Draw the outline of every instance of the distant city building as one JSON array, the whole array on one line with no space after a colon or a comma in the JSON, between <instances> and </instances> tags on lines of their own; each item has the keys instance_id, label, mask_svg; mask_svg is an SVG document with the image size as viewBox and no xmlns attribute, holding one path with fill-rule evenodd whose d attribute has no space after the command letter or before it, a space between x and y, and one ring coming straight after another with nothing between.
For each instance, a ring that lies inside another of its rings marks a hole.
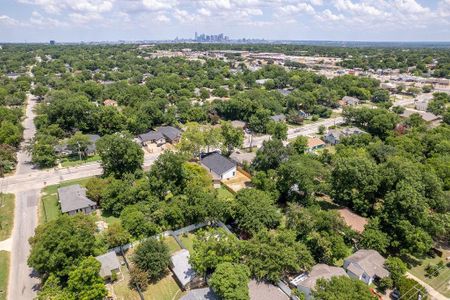
<instances>
[{"instance_id":1,"label":"distant city building","mask_svg":"<svg viewBox=\"0 0 450 300\"><path fill-rule=\"evenodd\" d=\"M229 37L224 35L225 34L221 33L216 35L207 35L203 33L201 34L197 34L199 33L195 32L194 41L199 42L224 42L229 41Z\"/></svg>"},{"instance_id":2,"label":"distant city building","mask_svg":"<svg viewBox=\"0 0 450 300\"><path fill-rule=\"evenodd\" d=\"M55 45L56 44L55 40L50 40L49 44L51 45Z\"/></svg>"}]
</instances>

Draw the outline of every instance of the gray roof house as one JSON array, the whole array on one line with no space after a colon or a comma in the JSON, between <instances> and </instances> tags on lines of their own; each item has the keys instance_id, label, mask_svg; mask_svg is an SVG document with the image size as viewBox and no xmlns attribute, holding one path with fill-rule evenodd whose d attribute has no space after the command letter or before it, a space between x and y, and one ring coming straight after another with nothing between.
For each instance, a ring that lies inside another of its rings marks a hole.
<instances>
[{"instance_id":1,"label":"gray roof house","mask_svg":"<svg viewBox=\"0 0 450 300\"><path fill-rule=\"evenodd\" d=\"M185 290L189 285L192 280L196 277L196 274L189 262L189 250L183 249L176 252L171 256L170 263L170 267L173 273L181 288Z\"/></svg>"},{"instance_id":2,"label":"gray roof house","mask_svg":"<svg viewBox=\"0 0 450 300\"><path fill-rule=\"evenodd\" d=\"M178 142L181 137L181 130L172 126L161 126L163 127L159 127L157 131L161 132L161 134L165 137L167 141L171 143Z\"/></svg>"},{"instance_id":3,"label":"gray roof house","mask_svg":"<svg viewBox=\"0 0 450 300\"><path fill-rule=\"evenodd\" d=\"M311 292L315 287L316 283L318 279L330 279L336 276L347 276L347 275L344 269L340 267L329 266L324 264L318 264L313 267L309 273L304 273L298 276L291 281L291 284L297 287L298 290L304 293L307 299L311 299Z\"/></svg>"},{"instance_id":4,"label":"gray roof house","mask_svg":"<svg viewBox=\"0 0 450 300\"><path fill-rule=\"evenodd\" d=\"M366 132L356 127L345 127L347 128L339 129L330 129L326 135L324 136L324 140L329 143L334 145L335 144L339 143L340 141L343 137L347 137L356 134L362 134L366 133Z\"/></svg>"},{"instance_id":5,"label":"gray roof house","mask_svg":"<svg viewBox=\"0 0 450 300\"><path fill-rule=\"evenodd\" d=\"M347 272L349 276L356 278L365 282L365 283L370 284L376 279L380 279L389 276L389 271L385 269L384 264L385 258L379 254L376 250L371 250L361 249L356 252L352 255L348 257L344 260L344 268Z\"/></svg>"},{"instance_id":6,"label":"gray roof house","mask_svg":"<svg viewBox=\"0 0 450 300\"><path fill-rule=\"evenodd\" d=\"M273 121L278 122L282 122L286 121L286 116L283 114L279 114L277 115L272 116L269 118Z\"/></svg>"},{"instance_id":7,"label":"gray roof house","mask_svg":"<svg viewBox=\"0 0 450 300\"><path fill-rule=\"evenodd\" d=\"M113 250L102 255L95 257L97 261L101 262L100 275L103 278L107 278L112 276L112 272L120 273L120 263L115 252Z\"/></svg>"},{"instance_id":8,"label":"gray roof house","mask_svg":"<svg viewBox=\"0 0 450 300\"><path fill-rule=\"evenodd\" d=\"M216 152L215 152L205 155L207 156L202 157L200 163L205 168L210 172L214 179L228 179L234 177L236 174L236 167L237 167L236 163Z\"/></svg>"},{"instance_id":9,"label":"gray roof house","mask_svg":"<svg viewBox=\"0 0 450 300\"><path fill-rule=\"evenodd\" d=\"M77 213L81 213L88 214L96 209L96 203L86 197L86 189L81 187L81 186L77 184L69 186L65 187L58 188L58 197L62 213L68 213L69 215L73 215Z\"/></svg>"},{"instance_id":10,"label":"gray roof house","mask_svg":"<svg viewBox=\"0 0 450 300\"><path fill-rule=\"evenodd\" d=\"M207 287L203 288L191 290L187 292L184 296L179 299L181 300L219 300L219 298L214 292L211 288Z\"/></svg>"},{"instance_id":11,"label":"gray roof house","mask_svg":"<svg viewBox=\"0 0 450 300\"><path fill-rule=\"evenodd\" d=\"M146 133L139 135L138 137L143 145L150 143L162 144L165 143L165 139L161 132L152 130Z\"/></svg>"},{"instance_id":12,"label":"gray roof house","mask_svg":"<svg viewBox=\"0 0 450 300\"><path fill-rule=\"evenodd\" d=\"M342 98L342 102L346 105L352 106L357 105L360 103L360 100L357 98L349 96L345 96Z\"/></svg>"}]
</instances>

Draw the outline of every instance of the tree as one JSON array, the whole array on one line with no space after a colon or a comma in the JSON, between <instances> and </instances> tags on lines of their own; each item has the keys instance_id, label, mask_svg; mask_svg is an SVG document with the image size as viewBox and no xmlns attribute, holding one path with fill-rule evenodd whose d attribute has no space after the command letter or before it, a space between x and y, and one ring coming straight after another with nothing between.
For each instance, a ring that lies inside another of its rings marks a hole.
<instances>
[{"instance_id":1,"label":"tree","mask_svg":"<svg viewBox=\"0 0 450 300\"><path fill-rule=\"evenodd\" d=\"M361 247L368 249L372 249L376 250L381 253L386 253L386 249L387 249L390 243L389 237L386 233L381 230L378 218L373 218L369 220L367 226L366 224L362 234Z\"/></svg>"},{"instance_id":2,"label":"tree","mask_svg":"<svg viewBox=\"0 0 450 300\"><path fill-rule=\"evenodd\" d=\"M61 287L61 283L58 277L53 274L51 274L47 279L44 284L40 291L39 290L37 299L40 300L75 300L75 299L74 295L69 292Z\"/></svg>"},{"instance_id":3,"label":"tree","mask_svg":"<svg viewBox=\"0 0 450 300\"><path fill-rule=\"evenodd\" d=\"M231 124L231 122L222 122L221 125L221 129L224 142L224 146L226 147L227 152L231 152L234 148L238 148L242 147L244 138L244 134L242 130L238 128L234 128Z\"/></svg>"},{"instance_id":4,"label":"tree","mask_svg":"<svg viewBox=\"0 0 450 300\"><path fill-rule=\"evenodd\" d=\"M229 262L225 262L218 265L215 271L212 275L209 282L212 288L222 299L227 300L244 300L249 299L248 283L249 281L250 272L247 266L240 264L234 264Z\"/></svg>"},{"instance_id":5,"label":"tree","mask_svg":"<svg viewBox=\"0 0 450 300\"><path fill-rule=\"evenodd\" d=\"M133 263L140 269L148 273L148 279L152 281L156 281L162 278L166 273L169 265L170 259L169 251L167 245L163 241L152 238L148 238L141 243L137 248L132 258Z\"/></svg>"},{"instance_id":6,"label":"tree","mask_svg":"<svg viewBox=\"0 0 450 300\"><path fill-rule=\"evenodd\" d=\"M8 121L4 121L0 123L0 144L6 144L17 147L19 144L21 140L22 131L20 127Z\"/></svg>"},{"instance_id":7,"label":"tree","mask_svg":"<svg viewBox=\"0 0 450 300\"><path fill-rule=\"evenodd\" d=\"M256 157L252 165L257 170L266 171L270 169L275 169L287 158L288 154L287 150L284 146L281 140L274 139L272 140L263 142L263 146L257 151Z\"/></svg>"},{"instance_id":8,"label":"tree","mask_svg":"<svg viewBox=\"0 0 450 300\"><path fill-rule=\"evenodd\" d=\"M251 239L243 242L241 247L242 251L243 261L250 269L252 276L259 280L268 280L275 283L284 275L290 273L296 273L309 270L315 262L306 246L300 242L296 241L296 236L293 231L283 230L276 232L270 232L263 230L258 233Z\"/></svg>"},{"instance_id":9,"label":"tree","mask_svg":"<svg viewBox=\"0 0 450 300\"><path fill-rule=\"evenodd\" d=\"M97 142L97 150L100 156L103 169L105 176L112 175L118 179L127 173L134 173L138 170L141 170L143 162L144 154L140 146L133 141L128 135L120 134L115 134L113 135L107 135L101 138Z\"/></svg>"},{"instance_id":10,"label":"tree","mask_svg":"<svg viewBox=\"0 0 450 300\"><path fill-rule=\"evenodd\" d=\"M370 157L364 149L346 149L338 152L335 161L335 167L330 176L334 199L340 203L351 207L356 211L364 215L368 214L372 211L375 200L375 194L380 183L380 178L377 165Z\"/></svg>"},{"instance_id":11,"label":"tree","mask_svg":"<svg viewBox=\"0 0 450 300\"><path fill-rule=\"evenodd\" d=\"M86 193L87 197L98 204L98 205L101 204L102 196L110 182L110 180L106 178L92 177L91 177L86 184L86 189L87 189Z\"/></svg>"},{"instance_id":12,"label":"tree","mask_svg":"<svg viewBox=\"0 0 450 300\"><path fill-rule=\"evenodd\" d=\"M124 245L128 243L130 241L131 237L129 232L123 228L120 222L115 222L108 227L104 234L105 241L109 249Z\"/></svg>"},{"instance_id":13,"label":"tree","mask_svg":"<svg viewBox=\"0 0 450 300\"><path fill-rule=\"evenodd\" d=\"M31 152L32 160L33 164L35 164L39 167L43 168L44 167L53 167L56 163L57 158L55 152L55 147L57 144L57 140L55 137L47 135L38 135L33 141L28 149L29 152Z\"/></svg>"},{"instance_id":14,"label":"tree","mask_svg":"<svg viewBox=\"0 0 450 300\"><path fill-rule=\"evenodd\" d=\"M191 264L198 274L205 275L215 270L218 265L226 262L231 263L238 263L240 258L239 248L240 242L235 235L230 234L221 228L213 228L206 230L200 230L196 235L193 245L194 250L190 257Z\"/></svg>"},{"instance_id":15,"label":"tree","mask_svg":"<svg viewBox=\"0 0 450 300\"><path fill-rule=\"evenodd\" d=\"M130 271L130 279L128 284L131 289L139 290L144 291L147 289L148 285L148 277L147 272L144 271L137 267L133 267Z\"/></svg>"},{"instance_id":16,"label":"tree","mask_svg":"<svg viewBox=\"0 0 450 300\"><path fill-rule=\"evenodd\" d=\"M187 154L191 157L195 157L199 155L204 147L206 146L205 136L199 124L194 122L186 123L186 129L181 137L181 141L177 144L177 148L183 153Z\"/></svg>"},{"instance_id":17,"label":"tree","mask_svg":"<svg viewBox=\"0 0 450 300\"><path fill-rule=\"evenodd\" d=\"M307 143L308 141L306 137L304 136L300 136L294 139L291 143L290 141L288 148L291 155L300 154L304 154L307 149Z\"/></svg>"},{"instance_id":18,"label":"tree","mask_svg":"<svg viewBox=\"0 0 450 300\"><path fill-rule=\"evenodd\" d=\"M0 144L0 177L3 177L5 173L12 171L17 161L16 157L15 148L9 145L4 144Z\"/></svg>"},{"instance_id":19,"label":"tree","mask_svg":"<svg viewBox=\"0 0 450 300\"><path fill-rule=\"evenodd\" d=\"M378 298L376 296L372 295L369 288L366 284L359 280L350 278L345 276L335 276L328 280L322 279L317 280L315 288L312 292L314 299L321 300L336 300L340 299L355 300L375 300Z\"/></svg>"},{"instance_id":20,"label":"tree","mask_svg":"<svg viewBox=\"0 0 450 300\"><path fill-rule=\"evenodd\" d=\"M236 196L236 205L234 217L238 228L243 232L249 234L253 234L267 228L272 229L278 226L281 219L281 216L274 204L274 201L267 192L254 189L242 189Z\"/></svg>"},{"instance_id":21,"label":"tree","mask_svg":"<svg viewBox=\"0 0 450 300\"><path fill-rule=\"evenodd\" d=\"M38 226L35 231L35 235L30 238L31 251L28 260L28 265L43 275L53 273L59 277L64 277L68 275L73 266L76 266L85 256L93 255L96 244L94 235L96 227L92 218L88 216L78 214L74 216L63 215L54 220Z\"/></svg>"},{"instance_id":22,"label":"tree","mask_svg":"<svg viewBox=\"0 0 450 300\"><path fill-rule=\"evenodd\" d=\"M267 133L271 135L273 139L286 140L287 138L287 132L288 128L286 124L282 122L280 122L270 121L267 125L267 130L266 128Z\"/></svg>"},{"instance_id":23,"label":"tree","mask_svg":"<svg viewBox=\"0 0 450 300\"><path fill-rule=\"evenodd\" d=\"M104 299L107 295L107 291L105 287L103 279L99 275L101 264L95 258L91 256L83 259L80 263L74 270L69 273L69 277L67 285L67 289L72 295L73 293L75 299L98 300Z\"/></svg>"},{"instance_id":24,"label":"tree","mask_svg":"<svg viewBox=\"0 0 450 300\"><path fill-rule=\"evenodd\" d=\"M395 285L399 282L399 280L403 277L407 270L407 266L406 265L400 258L396 257L391 257L391 256L386 259L386 260L384 264L390 273L390 277L393 281Z\"/></svg>"},{"instance_id":25,"label":"tree","mask_svg":"<svg viewBox=\"0 0 450 300\"><path fill-rule=\"evenodd\" d=\"M78 153L80 157L84 156L88 148L88 147L92 145L92 142L88 136L84 135L80 132L77 132L68 140L67 145L68 149L73 153Z\"/></svg>"},{"instance_id":26,"label":"tree","mask_svg":"<svg viewBox=\"0 0 450 300\"><path fill-rule=\"evenodd\" d=\"M389 96L389 92L387 90L381 89L379 89L375 91L372 96L372 102L378 103L382 103L389 102L390 98Z\"/></svg>"}]
</instances>

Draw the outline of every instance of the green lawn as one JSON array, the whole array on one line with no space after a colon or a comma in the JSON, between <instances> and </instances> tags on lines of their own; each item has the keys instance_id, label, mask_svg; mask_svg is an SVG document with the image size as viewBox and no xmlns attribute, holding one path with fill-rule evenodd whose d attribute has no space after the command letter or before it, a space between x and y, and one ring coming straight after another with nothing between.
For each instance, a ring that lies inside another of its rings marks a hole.
<instances>
[{"instance_id":1,"label":"green lawn","mask_svg":"<svg viewBox=\"0 0 450 300\"><path fill-rule=\"evenodd\" d=\"M12 230L14 222L14 215L15 199L13 194L0 194L0 242L10 237Z\"/></svg>"},{"instance_id":2,"label":"green lawn","mask_svg":"<svg viewBox=\"0 0 450 300\"><path fill-rule=\"evenodd\" d=\"M232 199L231 200L235 198L234 196L229 190L222 186L223 187L218 188L217 191L218 195L217 193L219 199L228 200Z\"/></svg>"},{"instance_id":3,"label":"green lawn","mask_svg":"<svg viewBox=\"0 0 450 300\"><path fill-rule=\"evenodd\" d=\"M79 179L62 182L62 183L45 187L41 192L42 195L40 203L39 212L39 223L44 223L56 219L61 214L58 202L57 196L57 192L58 188L75 184L79 184L84 187L90 178L85 178L83 179Z\"/></svg>"},{"instance_id":4,"label":"green lawn","mask_svg":"<svg viewBox=\"0 0 450 300\"><path fill-rule=\"evenodd\" d=\"M95 162L100 160L100 156L98 155L93 155L95 156L90 156L85 158L85 159L80 160L79 157L75 156L65 157L67 158L62 158L60 163L62 167L70 167L80 165L91 162Z\"/></svg>"},{"instance_id":5,"label":"green lawn","mask_svg":"<svg viewBox=\"0 0 450 300\"><path fill-rule=\"evenodd\" d=\"M181 248L176 241L172 236L168 236L164 238L164 242L168 247L171 255L172 254L180 249L181 251Z\"/></svg>"},{"instance_id":6,"label":"green lawn","mask_svg":"<svg viewBox=\"0 0 450 300\"><path fill-rule=\"evenodd\" d=\"M8 277L9 273L9 265L10 253L6 251L0 251L0 300L6 300L7 296Z\"/></svg>"},{"instance_id":7,"label":"green lawn","mask_svg":"<svg viewBox=\"0 0 450 300\"><path fill-rule=\"evenodd\" d=\"M450 268L447 264L437 277L430 278L425 276L426 272L425 273L425 268L428 264L435 265L440 261L443 261L445 265L449 262L439 257L435 257L433 258L429 258L422 260L421 264L414 267L409 270L409 272L431 286L446 297L450 298L450 285L449 281L450 277Z\"/></svg>"},{"instance_id":8,"label":"green lawn","mask_svg":"<svg viewBox=\"0 0 450 300\"><path fill-rule=\"evenodd\" d=\"M186 234L188 235L180 235L179 237L182 243L191 254L193 251L193 242L195 235L191 233Z\"/></svg>"},{"instance_id":9,"label":"green lawn","mask_svg":"<svg viewBox=\"0 0 450 300\"><path fill-rule=\"evenodd\" d=\"M147 290L143 292L145 300L176 300L180 298L183 294L172 275L172 273L168 270L168 275L156 283L154 284L149 284ZM140 300L138 293L128 287L129 277L129 272L125 265L121 267L123 278L119 274L119 280L113 284L114 292L118 300ZM128 261L130 256L127 253Z\"/></svg>"}]
</instances>

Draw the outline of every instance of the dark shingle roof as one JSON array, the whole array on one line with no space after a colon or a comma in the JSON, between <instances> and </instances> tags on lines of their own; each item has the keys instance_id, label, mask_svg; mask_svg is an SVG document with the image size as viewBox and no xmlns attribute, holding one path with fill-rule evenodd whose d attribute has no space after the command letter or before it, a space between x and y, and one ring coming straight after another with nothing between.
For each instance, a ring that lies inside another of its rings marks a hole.
<instances>
[{"instance_id":1,"label":"dark shingle roof","mask_svg":"<svg viewBox=\"0 0 450 300\"><path fill-rule=\"evenodd\" d=\"M63 213L85 208L96 205L97 204L86 197L86 190L77 184L75 185L68 186L66 187L62 187L58 189L58 196L61 207L61 210Z\"/></svg>"},{"instance_id":2,"label":"dark shingle roof","mask_svg":"<svg viewBox=\"0 0 450 300\"><path fill-rule=\"evenodd\" d=\"M163 126L159 128L158 127L158 132L160 132L163 136L172 141L178 139L181 135L181 131L177 128L170 126Z\"/></svg>"},{"instance_id":3,"label":"dark shingle roof","mask_svg":"<svg viewBox=\"0 0 450 300\"><path fill-rule=\"evenodd\" d=\"M87 153L94 153L96 150L96 143L99 138L100 140L100 136L95 134L89 134L86 136L88 136L92 144L87 147L86 152Z\"/></svg>"},{"instance_id":4,"label":"dark shingle roof","mask_svg":"<svg viewBox=\"0 0 450 300\"><path fill-rule=\"evenodd\" d=\"M208 287L204 288L191 290L185 295L181 298L179 299L182 300L217 300L219 299L212 289Z\"/></svg>"},{"instance_id":5,"label":"dark shingle roof","mask_svg":"<svg viewBox=\"0 0 450 300\"><path fill-rule=\"evenodd\" d=\"M150 131L147 133L139 135L140 140L143 142L153 141L158 140L164 138L164 137L161 132L157 131Z\"/></svg>"},{"instance_id":6,"label":"dark shingle roof","mask_svg":"<svg viewBox=\"0 0 450 300\"><path fill-rule=\"evenodd\" d=\"M216 174L221 175L228 171L234 167L236 167L236 163L232 161L218 153L212 153L205 156L201 159L201 163Z\"/></svg>"}]
</instances>

